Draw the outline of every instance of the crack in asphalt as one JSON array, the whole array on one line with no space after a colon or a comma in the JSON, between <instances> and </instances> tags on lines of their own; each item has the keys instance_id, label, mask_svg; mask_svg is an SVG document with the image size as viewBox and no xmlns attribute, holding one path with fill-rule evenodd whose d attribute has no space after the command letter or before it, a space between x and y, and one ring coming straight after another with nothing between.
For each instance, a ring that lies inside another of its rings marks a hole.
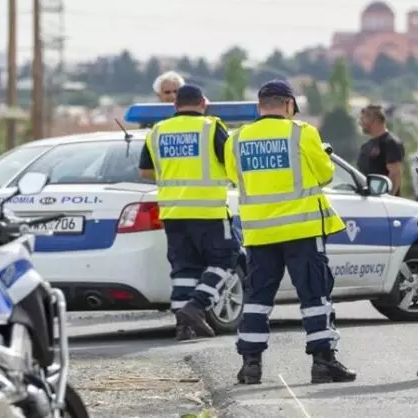
<instances>
[{"instance_id":1,"label":"crack in asphalt","mask_svg":"<svg viewBox=\"0 0 418 418\"><path fill-rule=\"evenodd\" d=\"M183 359L200 378L203 383L205 388L210 395L211 399L209 401L212 407L216 410L218 418L236 418L229 414L228 408L232 405L237 404L234 400L230 398L229 391L228 389L221 390L217 389L214 381L205 369L200 362L195 360L196 355L186 355Z\"/></svg>"}]
</instances>

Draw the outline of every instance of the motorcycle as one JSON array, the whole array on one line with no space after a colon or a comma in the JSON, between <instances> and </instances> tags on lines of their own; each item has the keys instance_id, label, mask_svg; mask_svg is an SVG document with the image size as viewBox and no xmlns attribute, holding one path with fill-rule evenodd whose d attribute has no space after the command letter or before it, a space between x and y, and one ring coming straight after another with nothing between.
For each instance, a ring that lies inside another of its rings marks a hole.
<instances>
[{"instance_id":1,"label":"motorcycle","mask_svg":"<svg viewBox=\"0 0 418 418\"><path fill-rule=\"evenodd\" d=\"M47 175L33 172L25 175L20 179L16 191L0 203L0 417L15 418L88 418L89 414L79 395L68 383L69 359L69 348L66 325L66 300L61 290L52 287L34 268L31 259L35 244L35 235L53 234L39 231L47 224L61 218L65 214L58 214L30 220L16 217L5 209L4 205L17 195L33 195L39 193L47 183Z\"/></svg>"}]
</instances>

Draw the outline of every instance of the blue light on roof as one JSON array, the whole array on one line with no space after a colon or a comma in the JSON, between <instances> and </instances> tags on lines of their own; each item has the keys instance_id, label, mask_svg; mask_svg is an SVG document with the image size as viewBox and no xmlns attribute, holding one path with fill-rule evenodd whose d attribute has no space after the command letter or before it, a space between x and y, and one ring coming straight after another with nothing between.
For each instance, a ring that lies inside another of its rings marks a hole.
<instances>
[{"instance_id":1,"label":"blue light on roof","mask_svg":"<svg viewBox=\"0 0 418 418\"><path fill-rule=\"evenodd\" d=\"M207 111L207 115L217 116L226 122L241 122L252 121L258 117L257 102L213 102L208 105ZM155 123L168 118L172 116L175 112L174 106L170 104L150 103L152 104L135 104L129 107L125 114L125 122L138 123L144 124Z\"/></svg>"}]
</instances>

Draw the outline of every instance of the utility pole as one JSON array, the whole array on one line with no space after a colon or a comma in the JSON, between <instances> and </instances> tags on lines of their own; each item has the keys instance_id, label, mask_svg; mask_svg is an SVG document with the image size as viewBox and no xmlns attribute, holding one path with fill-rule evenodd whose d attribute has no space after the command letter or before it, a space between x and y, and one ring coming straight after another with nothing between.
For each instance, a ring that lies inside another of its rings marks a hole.
<instances>
[{"instance_id":1,"label":"utility pole","mask_svg":"<svg viewBox=\"0 0 418 418\"><path fill-rule=\"evenodd\" d=\"M32 101L32 133L33 139L39 139L43 137L43 68L43 52L41 36L41 9L40 0L33 0L33 38L34 42L33 53L33 66L32 70L33 74Z\"/></svg>"},{"instance_id":2,"label":"utility pole","mask_svg":"<svg viewBox=\"0 0 418 418\"><path fill-rule=\"evenodd\" d=\"M46 88L45 100L46 104L45 108L46 116L45 120L46 124L45 128L45 132L48 136L52 135L52 130L54 123L55 106L59 104L63 90L63 85L65 81L65 56L64 52L65 48L65 24L64 17L65 13L64 0L43 0L41 11L42 16L47 16L48 23L42 31L42 37L44 52L44 59L48 64L48 68L45 68Z\"/></svg>"},{"instance_id":3,"label":"utility pole","mask_svg":"<svg viewBox=\"0 0 418 418\"><path fill-rule=\"evenodd\" d=\"M16 59L17 61L16 52L17 47L16 36L16 0L9 0L8 5L9 13L8 20L9 18L8 27L8 75L7 98L7 104L10 111L17 106L17 70ZM7 118L6 139L6 150L12 149L16 144L16 119L11 115Z\"/></svg>"}]
</instances>

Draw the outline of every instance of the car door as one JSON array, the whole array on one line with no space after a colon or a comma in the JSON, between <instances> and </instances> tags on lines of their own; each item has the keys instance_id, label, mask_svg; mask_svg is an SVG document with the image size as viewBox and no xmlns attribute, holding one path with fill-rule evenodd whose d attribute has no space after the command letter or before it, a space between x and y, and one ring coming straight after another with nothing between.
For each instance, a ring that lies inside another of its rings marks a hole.
<instances>
[{"instance_id":1,"label":"car door","mask_svg":"<svg viewBox=\"0 0 418 418\"><path fill-rule=\"evenodd\" d=\"M329 256L331 269L335 277L335 293L350 294L354 296L361 293L372 293L381 289L388 267L391 249L390 236L390 226L385 205L381 196L361 196L358 191L358 183L355 179L352 168L336 161L333 181L324 190L336 211L342 218L346 225L346 230L327 238L327 252Z\"/></svg>"}]
</instances>

